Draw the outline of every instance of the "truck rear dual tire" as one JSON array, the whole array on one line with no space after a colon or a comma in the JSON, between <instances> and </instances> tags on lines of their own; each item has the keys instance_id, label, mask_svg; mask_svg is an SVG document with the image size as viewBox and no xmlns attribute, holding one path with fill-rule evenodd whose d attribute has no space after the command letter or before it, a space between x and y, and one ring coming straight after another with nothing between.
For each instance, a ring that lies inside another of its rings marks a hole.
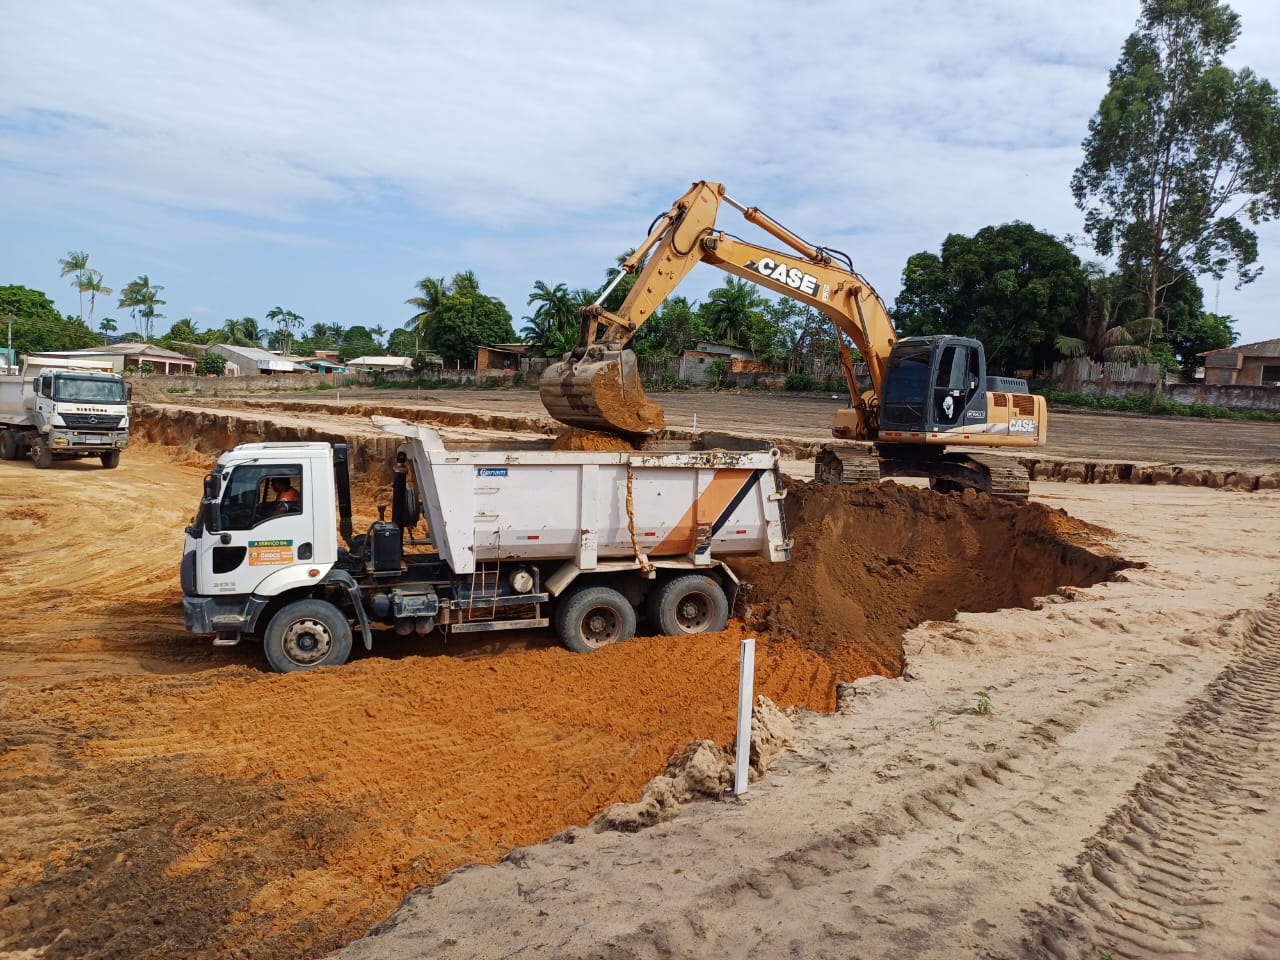
<instances>
[{"instance_id":1,"label":"truck rear dual tire","mask_svg":"<svg viewBox=\"0 0 1280 960\"><path fill-rule=\"evenodd\" d=\"M0 460L12 461L18 459L18 443L16 434L12 430L4 429L0 429Z\"/></svg>"},{"instance_id":2,"label":"truck rear dual tire","mask_svg":"<svg viewBox=\"0 0 1280 960\"><path fill-rule=\"evenodd\" d=\"M337 607L325 600L305 599L287 604L273 615L264 636L264 652L272 668L281 673L296 672L344 664L349 657L352 647L352 631L346 618Z\"/></svg>"},{"instance_id":3,"label":"truck rear dual tire","mask_svg":"<svg viewBox=\"0 0 1280 960\"><path fill-rule=\"evenodd\" d=\"M629 639L636 634L636 611L622 594L612 588L601 586L588 586L561 597L556 607L555 629L565 647L574 652L589 653L608 645Z\"/></svg>"},{"instance_id":4,"label":"truck rear dual tire","mask_svg":"<svg viewBox=\"0 0 1280 960\"><path fill-rule=\"evenodd\" d=\"M721 586L713 577L703 574L689 574L676 577L656 588L649 596L647 609L653 625L661 635L670 636L722 631L726 628L729 612L728 600Z\"/></svg>"}]
</instances>

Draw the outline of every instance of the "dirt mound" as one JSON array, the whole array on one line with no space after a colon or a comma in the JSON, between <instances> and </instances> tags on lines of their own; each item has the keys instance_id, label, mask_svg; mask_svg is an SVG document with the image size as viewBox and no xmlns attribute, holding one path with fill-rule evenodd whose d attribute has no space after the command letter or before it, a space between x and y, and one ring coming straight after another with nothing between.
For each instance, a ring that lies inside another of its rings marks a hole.
<instances>
[{"instance_id":1,"label":"dirt mound","mask_svg":"<svg viewBox=\"0 0 1280 960\"><path fill-rule=\"evenodd\" d=\"M630 443L619 436L574 428L570 428L560 435L551 446L554 451L580 451L603 452L630 451L634 449Z\"/></svg>"},{"instance_id":2,"label":"dirt mound","mask_svg":"<svg viewBox=\"0 0 1280 960\"><path fill-rule=\"evenodd\" d=\"M1089 586L1128 564L1117 558L1096 553L1071 539L1087 540L1099 532L1059 511L1036 503L1017 504L976 495L939 496L920 488L887 483L874 486L792 485L785 505L789 534L796 541L790 564L774 564L754 559L733 565L750 587L747 593L755 624L771 633L788 637L827 660L841 681L871 674L899 676L904 668L902 634L926 619L951 619L958 611L991 611L1007 607L1023 607L1063 586Z\"/></svg>"}]
</instances>

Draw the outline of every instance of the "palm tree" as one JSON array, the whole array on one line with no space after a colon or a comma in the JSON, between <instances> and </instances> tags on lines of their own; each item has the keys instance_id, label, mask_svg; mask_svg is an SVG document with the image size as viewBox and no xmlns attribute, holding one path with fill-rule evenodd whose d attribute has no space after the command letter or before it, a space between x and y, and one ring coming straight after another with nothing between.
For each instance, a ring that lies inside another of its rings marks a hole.
<instances>
[{"instance_id":1,"label":"palm tree","mask_svg":"<svg viewBox=\"0 0 1280 960\"><path fill-rule=\"evenodd\" d=\"M261 348L264 331L260 328L257 320L249 315L240 319L239 323L245 343L243 344Z\"/></svg>"},{"instance_id":2,"label":"palm tree","mask_svg":"<svg viewBox=\"0 0 1280 960\"><path fill-rule=\"evenodd\" d=\"M1075 336L1061 334L1054 339L1057 350L1064 358L1088 357L1096 361L1139 363L1148 359L1150 339L1159 328L1159 321L1150 317L1143 317L1124 322L1117 318L1118 309L1127 300L1133 300L1138 294L1126 290L1123 276L1108 275L1101 263L1089 262L1084 269L1087 292L1085 309L1079 320Z\"/></svg>"},{"instance_id":3,"label":"palm tree","mask_svg":"<svg viewBox=\"0 0 1280 960\"><path fill-rule=\"evenodd\" d=\"M117 325L113 319L109 317L106 317L101 320L98 326L99 330L105 335L109 335L117 330Z\"/></svg>"},{"instance_id":4,"label":"palm tree","mask_svg":"<svg viewBox=\"0 0 1280 960\"><path fill-rule=\"evenodd\" d=\"M419 345L427 338L431 323L448 293L448 289L444 278L425 277L415 285L421 294L406 300L406 304L414 307L417 312L405 323L405 328L414 332Z\"/></svg>"},{"instance_id":5,"label":"palm tree","mask_svg":"<svg viewBox=\"0 0 1280 960\"><path fill-rule=\"evenodd\" d=\"M66 258L58 260L61 268L60 276L65 277L69 274L73 275L72 285L77 287L80 293L80 318L83 323L83 295L84 291L83 281L88 262L89 256L86 251L70 251Z\"/></svg>"},{"instance_id":6,"label":"palm tree","mask_svg":"<svg viewBox=\"0 0 1280 960\"><path fill-rule=\"evenodd\" d=\"M712 290L700 311L715 336L725 342L743 346L743 333L753 315L758 314L766 303L754 283L729 276L724 286Z\"/></svg>"},{"instance_id":7,"label":"palm tree","mask_svg":"<svg viewBox=\"0 0 1280 960\"><path fill-rule=\"evenodd\" d=\"M370 332L379 347L385 347L384 341L387 331L383 326L379 325L370 328Z\"/></svg>"},{"instance_id":8,"label":"palm tree","mask_svg":"<svg viewBox=\"0 0 1280 960\"><path fill-rule=\"evenodd\" d=\"M524 340L534 346L543 356L558 356L570 350L578 335L578 312L580 304L577 297L569 291L566 284L560 283L553 288L541 281L537 281L527 301L528 305L538 304L532 316L523 318L528 321L519 334Z\"/></svg>"},{"instance_id":9,"label":"palm tree","mask_svg":"<svg viewBox=\"0 0 1280 960\"><path fill-rule=\"evenodd\" d=\"M91 324L96 304L96 295L110 296L114 291L102 283L103 273L95 269L87 269L82 273L78 288L81 295L81 301L85 292L90 294L89 324Z\"/></svg>"},{"instance_id":10,"label":"palm tree","mask_svg":"<svg viewBox=\"0 0 1280 960\"><path fill-rule=\"evenodd\" d=\"M152 284L148 275L140 275L137 279L129 284L122 290L118 305L122 308L130 308L130 316L135 319L135 327L140 316L143 322L142 332L144 341L150 342L155 318L164 316L155 308L168 302L158 297L158 293L165 288L161 285Z\"/></svg>"},{"instance_id":11,"label":"palm tree","mask_svg":"<svg viewBox=\"0 0 1280 960\"><path fill-rule=\"evenodd\" d=\"M291 310L285 310L277 306L266 313L266 319L274 321L282 333L282 352L289 353L292 345L292 329L301 325L304 318Z\"/></svg>"}]
</instances>

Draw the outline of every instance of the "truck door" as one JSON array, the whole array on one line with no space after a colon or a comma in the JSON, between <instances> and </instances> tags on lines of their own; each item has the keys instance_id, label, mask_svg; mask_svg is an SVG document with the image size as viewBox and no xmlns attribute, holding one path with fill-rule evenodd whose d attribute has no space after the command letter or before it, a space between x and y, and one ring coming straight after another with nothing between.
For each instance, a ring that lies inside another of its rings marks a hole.
<instances>
[{"instance_id":1,"label":"truck door","mask_svg":"<svg viewBox=\"0 0 1280 960\"><path fill-rule=\"evenodd\" d=\"M197 583L200 595L239 595L253 593L258 584L270 574L289 565L311 562L314 551L314 520L316 512L307 463L282 463L264 464L259 462L235 465L222 483L215 531L204 530L200 538Z\"/></svg>"}]
</instances>

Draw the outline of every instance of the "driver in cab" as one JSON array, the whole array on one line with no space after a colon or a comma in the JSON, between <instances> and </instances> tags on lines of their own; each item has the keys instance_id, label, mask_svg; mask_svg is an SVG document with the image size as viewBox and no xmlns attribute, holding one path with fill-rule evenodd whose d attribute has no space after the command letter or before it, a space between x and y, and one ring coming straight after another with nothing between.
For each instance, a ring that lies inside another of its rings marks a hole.
<instances>
[{"instance_id":1,"label":"driver in cab","mask_svg":"<svg viewBox=\"0 0 1280 960\"><path fill-rule=\"evenodd\" d=\"M291 513L300 513L301 505L299 494L292 486L289 478L282 476L271 477L270 484L271 488L275 494L274 508L271 514L276 516Z\"/></svg>"}]
</instances>

